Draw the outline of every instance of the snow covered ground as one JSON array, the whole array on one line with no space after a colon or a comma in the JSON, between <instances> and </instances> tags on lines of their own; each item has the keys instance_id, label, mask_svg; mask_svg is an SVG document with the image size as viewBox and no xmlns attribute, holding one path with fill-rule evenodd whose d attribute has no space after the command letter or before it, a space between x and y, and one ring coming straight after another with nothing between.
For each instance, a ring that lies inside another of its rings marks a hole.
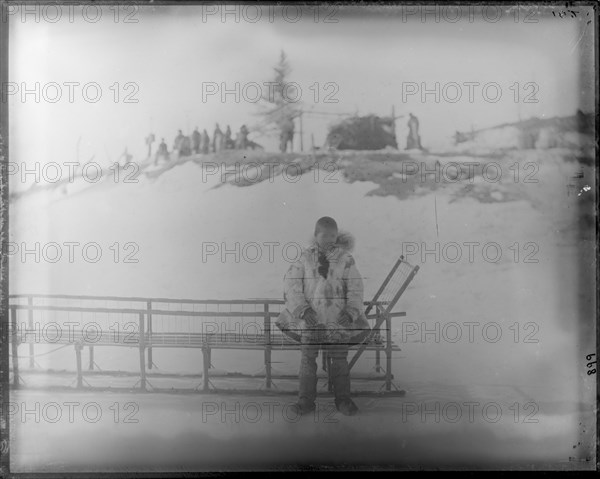
<instances>
[{"instance_id":1,"label":"snow covered ground","mask_svg":"<svg viewBox=\"0 0 600 479\"><path fill-rule=\"evenodd\" d=\"M531 407L534 402L508 388L496 387L463 387L422 381L414 384L415 394L405 398L355 398L362 414L347 418L334 410L332 397L320 397L314 414L299 419L289 409L293 396L267 396L97 393L77 392L52 394L30 391L13 394L12 469L16 472L167 471L224 470L240 468L281 469L313 464L342 467L373 466L428 469L437 467L509 469L513 468L590 469L594 463L581 462L580 453L591 436L584 426L579 432L573 426L585 420L591 426L595 413L571 408L567 403L540 402L539 409ZM38 418L31 412L23 418L22 409L34 410L37 403L39 408Z\"/></svg>"},{"instance_id":2,"label":"snow covered ground","mask_svg":"<svg viewBox=\"0 0 600 479\"><path fill-rule=\"evenodd\" d=\"M316 176L314 170L295 178L281 176L250 186L223 185L220 176L193 162L185 162L152 179L141 175L137 184L108 181L85 189L49 190L24 196L11 205L10 241L32 250L34 244L78 242L73 262L68 262L68 248L63 246L61 259L51 264L43 254L10 257L10 293L84 294L209 299L281 298L282 278L298 246L308 243L317 217L331 216L358 240L354 255L365 282L365 300L371 297L400 253L421 268L397 307L408 316L395 324L394 340L403 350L394 360L395 383L408 392L404 398L356 399L364 414L349 419L333 413L335 421L304 419L294 422L280 413L292 396L277 396L273 421L267 418L269 397L70 392L32 389L13 392L13 403L81 402L98 401L107 420L27 421L15 414L11 455L14 471L56 471L116 468L223 468L251 464L267 468L299 463L398 464L408 467L463 466L525 467L531 464L580 469L595 464L595 376L586 375L585 355L595 351L594 230L583 221L580 204L595 191L593 168L568 160L569 151L514 151L500 162L503 176L497 183L482 178L435 187L393 176L398 188L412 188L406 199L368 194L380 185L369 181L346 182L342 169ZM199 371L200 352L162 350L155 352L155 362L165 371ZM229 370L254 372L262 367L262 353L215 352L215 366ZM105 369L137 369L136 349L96 350L96 360ZM73 369L71 348L39 358L44 368ZM117 410L129 402L137 403L139 423L114 422L110 405L118 402ZM298 370L298 353L282 354L277 369L288 373ZM490 403L501 405L501 417L496 423L476 409ZM82 246L94 242L103 254L96 263L82 253ZM478 158L418 156L414 161L474 161ZM231 420L220 413L236 405L247 410ZM255 421L248 416L251 401L259 403L262 417ZM441 417L420 414L437 403ZM449 408L460 403L462 417L455 421ZM478 402L472 422L465 403ZM481 202L476 192L485 191L489 201ZM522 181L530 174L536 183ZM322 398L324 409L332 400Z\"/></svg>"}]
</instances>

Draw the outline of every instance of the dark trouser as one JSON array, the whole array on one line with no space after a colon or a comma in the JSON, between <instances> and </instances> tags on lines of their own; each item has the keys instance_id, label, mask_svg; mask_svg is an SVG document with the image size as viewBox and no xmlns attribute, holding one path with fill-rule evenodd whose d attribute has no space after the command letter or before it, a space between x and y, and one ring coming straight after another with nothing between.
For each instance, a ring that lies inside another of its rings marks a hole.
<instances>
[{"instance_id":1,"label":"dark trouser","mask_svg":"<svg viewBox=\"0 0 600 479\"><path fill-rule=\"evenodd\" d=\"M336 407L343 401L350 398L350 380L348 363L347 359L348 353L348 346L324 342L322 331L316 330L304 331L302 335L301 358L299 377L300 382L299 387L299 402L305 406L309 406L313 405L317 394L317 364L316 359L318 355L319 349L325 349L331 359L331 376L333 385Z\"/></svg>"},{"instance_id":2,"label":"dark trouser","mask_svg":"<svg viewBox=\"0 0 600 479\"><path fill-rule=\"evenodd\" d=\"M350 382L349 367L347 359L348 353L348 345L332 345L327 348L327 353L331 361L329 367L331 368L330 375L333 385L336 406L339 406L341 402L350 398Z\"/></svg>"}]
</instances>

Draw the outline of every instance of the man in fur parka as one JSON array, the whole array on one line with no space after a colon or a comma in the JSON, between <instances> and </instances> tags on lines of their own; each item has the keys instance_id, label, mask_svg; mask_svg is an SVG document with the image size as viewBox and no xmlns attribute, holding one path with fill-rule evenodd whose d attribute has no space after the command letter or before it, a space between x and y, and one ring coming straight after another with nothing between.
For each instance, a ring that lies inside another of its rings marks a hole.
<instances>
[{"instance_id":1,"label":"man in fur parka","mask_svg":"<svg viewBox=\"0 0 600 479\"><path fill-rule=\"evenodd\" d=\"M284 281L285 308L277 319L277 326L285 333L301 342L301 355L299 398L294 407L299 414L305 414L315 409L317 378L317 368L316 359L320 348L326 349L331 361L331 372L336 408L345 415L354 415L359 410L350 397L350 381L347 357L349 346L360 342L368 335L370 328L364 313L362 279L351 253L355 241L351 233L339 232L335 220L329 217L323 217L317 221L311 245L302 251L300 258L288 269Z\"/></svg>"}]
</instances>

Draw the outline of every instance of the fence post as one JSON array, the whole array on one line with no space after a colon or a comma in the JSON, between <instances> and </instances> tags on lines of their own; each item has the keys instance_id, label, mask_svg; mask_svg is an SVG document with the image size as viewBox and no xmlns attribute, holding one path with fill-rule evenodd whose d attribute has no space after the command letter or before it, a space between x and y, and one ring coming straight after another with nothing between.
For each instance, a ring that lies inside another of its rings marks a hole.
<instances>
[{"instance_id":1,"label":"fence post","mask_svg":"<svg viewBox=\"0 0 600 479\"><path fill-rule=\"evenodd\" d=\"M30 309L28 311L28 327L30 331L33 330L33 309L30 308L33 306L33 297L28 297L28 305ZM29 354L30 358L29 362L30 368L34 368L35 363L34 356L34 342L29 343Z\"/></svg>"},{"instance_id":2,"label":"fence post","mask_svg":"<svg viewBox=\"0 0 600 479\"><path fill-rule=\"evenodd\" d=\"M146 389L146 380L145 357L145 336L144 317L144 313L139 313L139 345L140 367L141 376L140 381L140 388L145 391Z\"/></svg>"},{"instance_id":3,"label":"fence post","mask_svg":"<svg viewBox=\"0 0 600 479\"><path fill-rule=\"evenodd\" d=\"M19 378L18 355L18 337L16 316L17 312L15 307L11 307L11 317L12 339L12 351L13 373L13 388L19 388Z\"/></svg>"},{"instance_id":4,"label":"fence post","mask_svg":"<svg viewBox=\"0 0 600 479\"><path fill-rule=\"evenodd\" d=\"M152 347L152 316L151 312L152 306L152 300L147 301L148 319L147 318L148 326L149 345L148 348L148 369L152 369L153 364Z\"/></svg>"},{"instance_id":5,"label":"fence post","mask_svg":"<svg viewBox=\"0 0 600 479\"><path fill-rule=\"evenodd\" d=\"M264 303L264 332L265 348L264 352L265 364L265 369L266 381L265 385L267 389L271 389L272 383L272 377L271 354L272 350L271 343L271 321L269 311L269 303Z\"/></svg>"}]
</instances>

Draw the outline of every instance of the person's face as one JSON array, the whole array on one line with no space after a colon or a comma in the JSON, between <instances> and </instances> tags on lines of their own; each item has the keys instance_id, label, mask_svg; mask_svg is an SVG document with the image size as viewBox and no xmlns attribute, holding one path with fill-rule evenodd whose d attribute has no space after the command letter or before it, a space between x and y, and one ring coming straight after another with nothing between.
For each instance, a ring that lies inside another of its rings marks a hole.
<instances>
[{"instance_id":1,"label":"person's face","mask_svg":"<svg viewBox=\"0 0 600 479\"><path fill-rule=\"evenodd\" d=\"M320 249L327 250L331 248L336 241L338 233L337 229L327 228L320 228L317 232L315 236L316 242Z\"/></svg>"}]
</instances>

